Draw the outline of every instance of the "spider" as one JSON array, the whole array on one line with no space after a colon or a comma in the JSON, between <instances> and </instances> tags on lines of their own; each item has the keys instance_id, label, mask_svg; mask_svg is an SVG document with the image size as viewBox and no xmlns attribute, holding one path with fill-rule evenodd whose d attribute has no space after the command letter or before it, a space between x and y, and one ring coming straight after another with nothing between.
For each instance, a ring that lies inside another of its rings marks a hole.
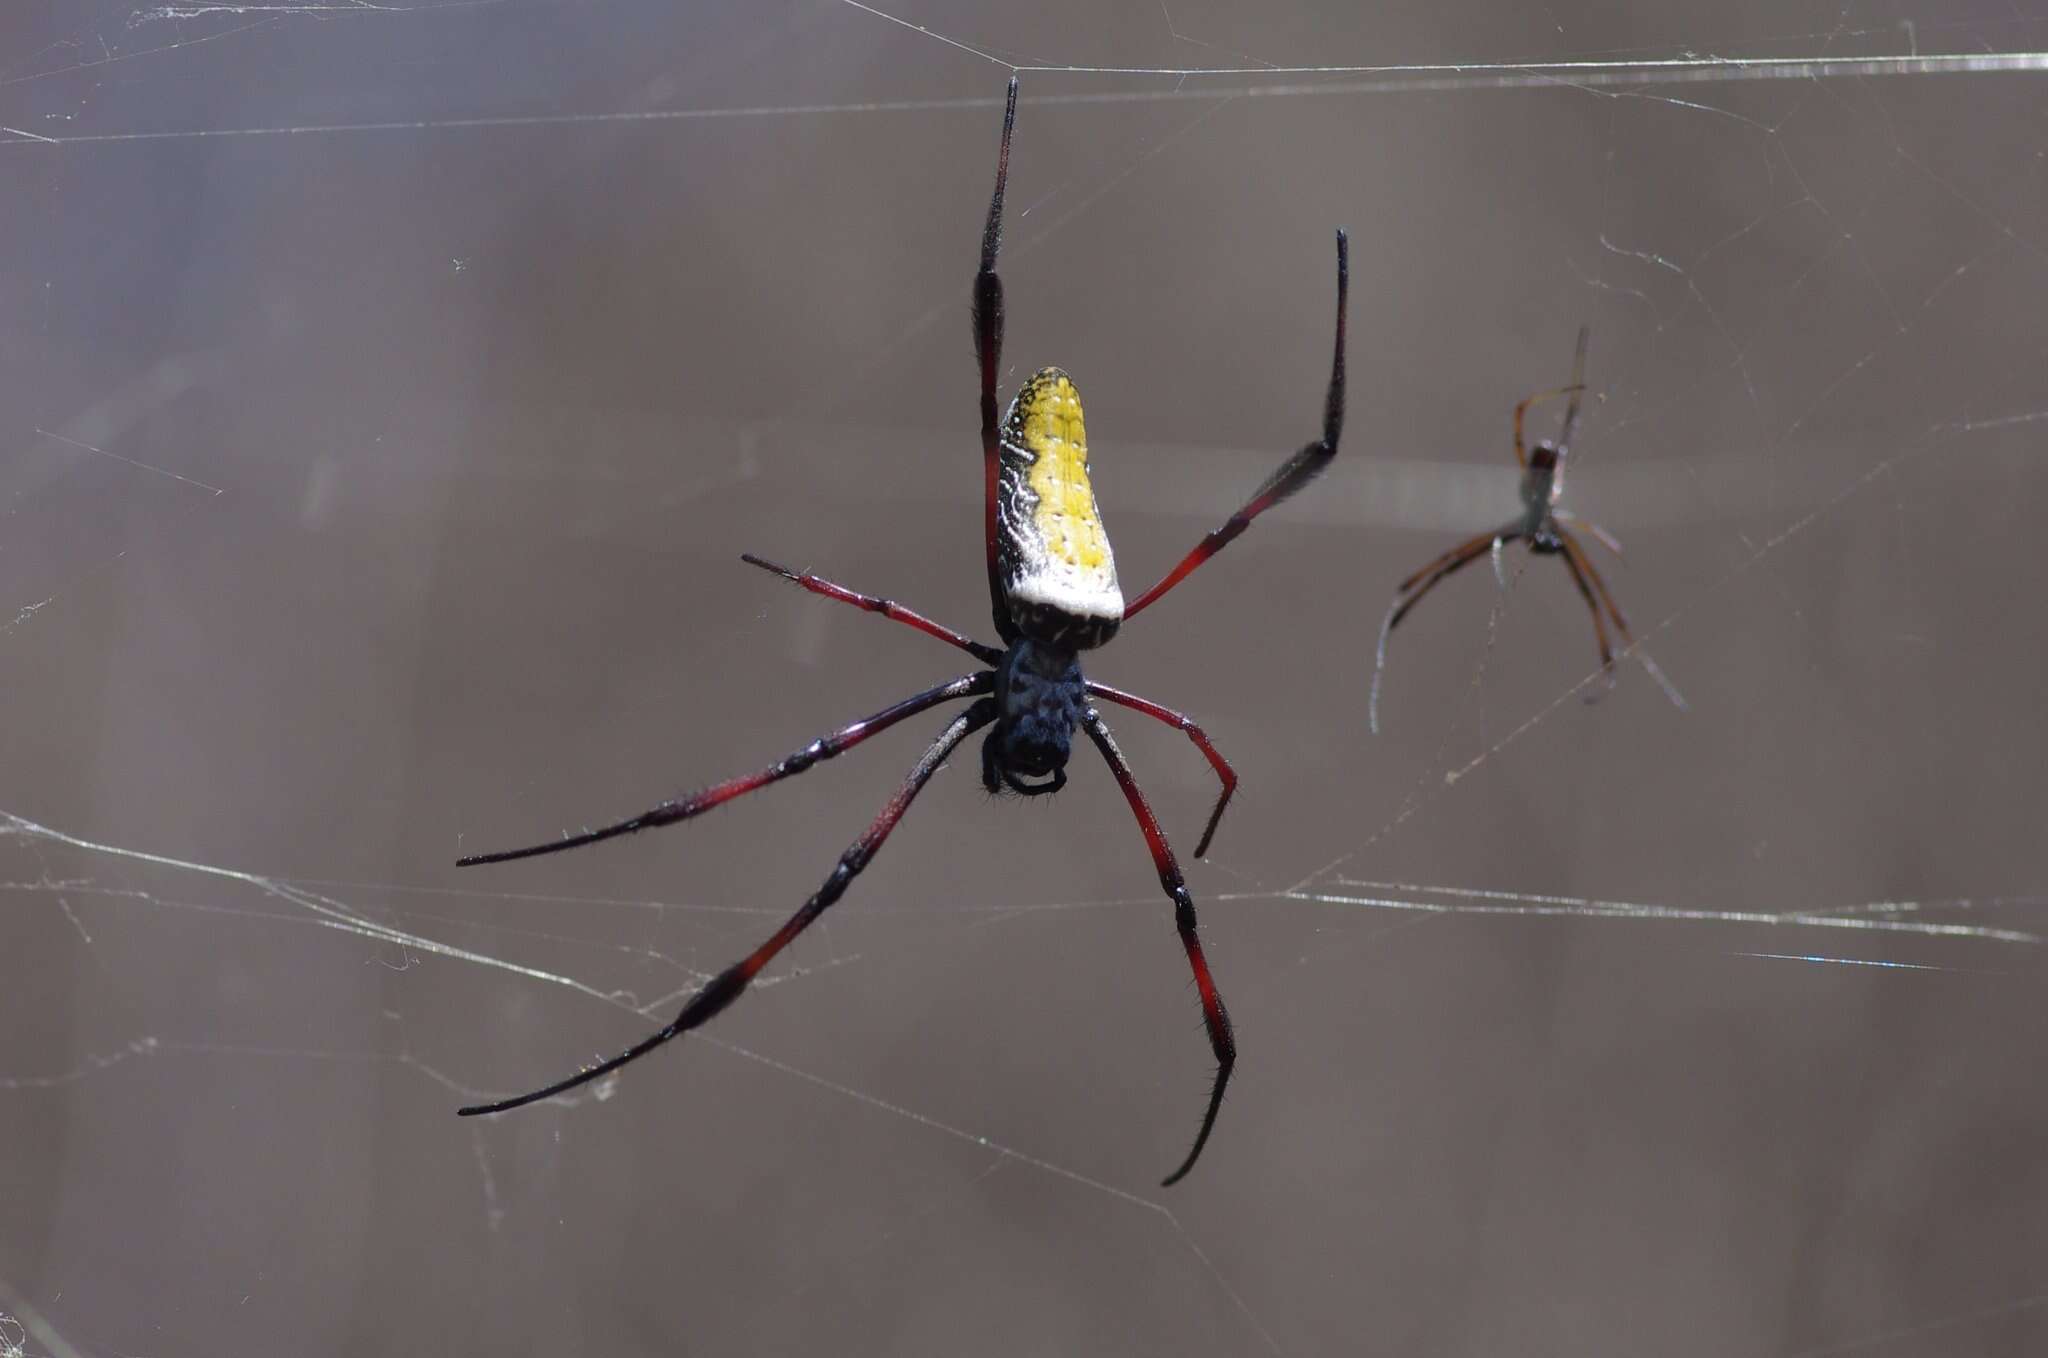
<instances>
[{"instance_id":1,"label":"spider","mask_svg":"<svg viewBox=\"0 0 2048 1358\"><path fill-rule=\"evenodd\" d=\"M534 846L464 858L459 866L501 862L567 850L693 817L843 753L898 722L951 700L975 700L950 720L866 830L846 849L819 890L765 942L696 991L670 1023L614 1057L526 1095L459 1109L461 1116L497 1113L556 1096L607 1074L707 1022L735 1001L778 954L834 904L874 857L924 785L969 734L988 727L981 749L982 782L992 794L1049 795L1064 786L1073 733L1078 725L1104 759L1134 814L1167 897L1197 988L1217 1069L1193 1148L1162 1184L1171 1186L1190 1172L1210 1136L1237 1056L1231 1025L1198 937L1196 909L1165 835L1095 702L1125 707L1183 731L1211 766L1222 786L1195 853L1204 856L1238 781L1233 769L1195 721L1148 699L1084 678L1078 662L1245 530L1253 519L1310 483L1336 456L1344 413L1348 238L1338 230L1336 332L1321 435L1286 460L1221 527L1210 533L1155 585L1126 606L1091 485L1081 404L1072 380L1059 368L1043 368L1026 380L999 424L996 391L1004 323L1003 287L996 269L1018 88L1014 76L1008 88L996 174L972 294L972 322L979 370L986 568L998 648L972 639L908 608L748 554L743 560L810 591L915 628L971 655L987 668L946 681L813 741L766 768L663 803L627 820Z\"/></svg>"},{"instance_id":2,"label":"spider","mask_svg":"<svg viewBox=\"0 0 2048 1358\"><path fill-rule=\"evenodd\" d=\"M1535 556L1561 556L1592 616L1604 677L1611 688L1616 663L1606 624L1608 618L1680 709L1685 702L1635 642L1626 619L1581 542L1567 525L1580 524L1619 558L1623 550L1618 540L1598 525L1557 506L1563 490L1565 461L1579 417L1589 333L1584 325L1578 331L1572 383L1528 397L1515 407L1513 418L1514 452L1524 471L1520 493L1524 511L1518 519L1458 544L1400 583L1380 632L1369 709L1372 730L1378 733L1378 701L1388 639L1393 630L1433 587L1489 551L1498 576L1502 549L1515 540L1525 540ZM1534 450L1525 452L1524 419L1529 408L1544 401L1568 394L1570 398L1557 441L1539 441Z\"/></svg>"}]
</instances>

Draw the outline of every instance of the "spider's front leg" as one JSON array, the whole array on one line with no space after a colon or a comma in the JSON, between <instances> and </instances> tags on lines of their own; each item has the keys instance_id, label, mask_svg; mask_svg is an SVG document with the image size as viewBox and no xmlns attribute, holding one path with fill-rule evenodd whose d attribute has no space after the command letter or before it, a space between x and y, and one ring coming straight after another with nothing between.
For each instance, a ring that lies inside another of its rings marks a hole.
<instances>
[{"instance_id":1,"label":"spider's front leg","mask_svg":"<svg viewBox=\"0 0 2048 1358\"><path fill-rule=\"evenodd\" d=\"M1615 661L1606 626L1602 616L1603 605L1619 631L1625 645L1633 647L1634 641L1626 619L1612 599L1591 560L1574 535L1560 527L1558 532L1563 558L1593 620L1606 684L1611 689L1615 682Z\"/></svg>"},{"instance_id":2,"label":"spider's front leg","mask_svg":"<svg viewBox=\"0 0 2048 1358\"><path fill-rule=\"evenodd\" d=\"M1124 620L1132 619L1245 531L1256 517L1292 496L1320 475L1337 454L1345 414L1346 332L1348 301L1348 235L1342 228L1336 232L1337 264L1336 320L1331 371L1325 399L1322 437L1301 447L1255 490L1250 498L1217 529L1210 533L1157 583L1124 609Z\"/></svg>"},{"instance_id":3,"label":"spider's front leg","mask_svg":"<svg viewBox=\"0 0 2048 1358\"><path fill-rule=\"evenodd\" d=\"M1192 971L1202 1003L1205 1026L1217 1063L1211 1094L1194 1143L1181 1165L1161 1183L1170 1187L1189 1174L1211 1135L1237 1055L1230 1021L1218 988L1212 978L1198 935L1196 910L1172 851L1128 763L1098 713L1092 707L1083 714L1082 723L1122 789L1136 817L1154 861L1162 887L1174 904L1176 927Z\"/></svg>"},{"instance_id":4,"label":"spider's front leg","mask_svg":"<svg viewBox=\"0 0 2048 1358\"><path fill-rule=\"evenodd\" d=\"M1001 241L1003 207L1018 94L1018 79L1013 75L1009 82L996 177L983 234L979 265L973 286L972 315L979 379L979 406L985 482L984 521L987 576L994 627L1005 645L1017 636L1004 595L999 559L998 489L1000 476L1000 433L996 395L1004 328L1003 286L996 267Z\"/></svg>"}]
</instances>

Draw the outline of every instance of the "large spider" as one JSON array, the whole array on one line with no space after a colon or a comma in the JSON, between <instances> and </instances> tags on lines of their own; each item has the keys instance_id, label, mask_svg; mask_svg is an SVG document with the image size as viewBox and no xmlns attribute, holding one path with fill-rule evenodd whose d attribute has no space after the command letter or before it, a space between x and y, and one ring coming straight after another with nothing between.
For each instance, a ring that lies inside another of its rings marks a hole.
<instances>
[{"instance_id":1,"label":"large spider","mask_svg":"<svg viewBox=\"0 0 2048 1358\"><path fill-rule=\"evenodd\" d=\"M1195 853L1203 856L1238 780L1199 725L1165 706L1082 677L1078 652L1107 643L1123 622L1143 611L1246 529L1256 516L1303 488L1336 456L1343 417L1348 249L1346 233L1337 231L1337 322L1322 434L1285 461L1221 527L1210 533L1154 586L1126 607L1089 478L1082 408L1072 380L1058 368L1043 368L1024 383L999 426L996 393L1004 321L1002 285L996 267L1018 82L1011 78L997 168L973 291L972 318L979 369L987 571L998 648L976 641L900 605L747 554L743 559L811 591L906 624L965 651L990 668L949 680L820 738L760 771L723 782L611 825L531 847L464 858L465 867L552 853L687 819L831 758L904 719L953 699L976 699L946 725L864 833L847 848L820 889L770 938L693 994L673 1021L620 1054L530 1094L458 1110L463 1116L501 1112L557 1095L605 1075L706 1022L730 1005L777 955L835 902L873 858L926 782L971 732L990 727L981 747L982 779L989 791L1043 796L1063 787L1074 727L1085 730L1120 785L1147 843L1196 981L1217 1071L1194 1145L1164 1185L1187 1175L1211 1134L1236 1057L1230 1022L1198 939L1195 907L1165 835L1093 699L1124 706L1184 731L1214 769L1222 787Z\"/></svg>"},{"instance_id":2,"label":"large spider","mask_svg":"<svg viewBox=\"0 0 2048 1358\"><path fill-rule=\"evenodd\" d=\"M1378 699L1389 634L1431 589L1482 555L1490 553L1498 576L1503 547L1517 540L1526 541L1532 554L1561 556L1591 614L1604 677L1611 687L1616 663L1605 620L1610 617L1627 647L1632 649L1679 707L1685 703L1634 640L1627 621L1583 546L1567 524L1580 524L1619 557L1622 545L1604 529L1557 506L1564 486L1564 465L1580 414L1589 331L1584 325L1579 329L1571 384L1527 397L1515 407L1513 417L1514 453L1524 471L1520 493L1524 511L1519 518L1460 543L1400 583L1380 631L1369 708L1372 730L1378 731ZM1524 420L1530 406L1567 394L1570 398L1557 441L1539 441L1533 451L1525 451Z\"/></svg>"}]
</instances>

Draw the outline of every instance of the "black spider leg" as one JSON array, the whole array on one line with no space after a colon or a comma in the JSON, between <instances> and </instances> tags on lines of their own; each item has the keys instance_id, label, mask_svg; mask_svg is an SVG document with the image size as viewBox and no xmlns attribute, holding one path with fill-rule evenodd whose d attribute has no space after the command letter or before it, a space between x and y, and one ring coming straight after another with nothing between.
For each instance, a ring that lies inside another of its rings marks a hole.
<instances>
[{"instance_id":1,"label":"black spider leg","mask_svg":"<svg viewBox=\"0 0 2048 1358\"><path fill-rule=\"evenodd\" d=\"M1003 206L1018 93L1018 78L1013 75L1009 81L995 185L983 234L979 268L973 284L972 316L980 384L980 413L985 485L984 527L988 583L994 627L1006 646L1019 635L1009 613L998 560L998 500L1000 465L997 387L1004 328L1003 286L995 268L1001 243Z\"/></svg>"},{"instance_id":2,"label":"black spider leg","mask_svg":"<svg viewBox=\"0 0 2048 1358\"><path fill-rule=\"evenodd\" d=\"M542 844L462 858L456 866L491 864L550 854L685 820L767 785L805 771L822 760L833 758L902 720L946 701L991 692L995 683L992 670L952 679L821 737L762 770L707 787L684 798L669 800L626 820Z\"/></svg>"},{"instance_id":3,"label":"black spider leg","mask_svg":"<svg viewBox=\"0 0 2048 1358\"><path fill-rule=\"evenodd\" d=\"M1511 523L1493 531L1475 536L1444 553L1400 584L1381 628L1376 648L1375 669L1369 700L1369 725L1374 734L1379 732L1378 706L1388 643L1392 631L1432 588L1481 556L1522 536L1519 523Z\"/></svg>"},{"instance_id":4,"label":"black spider leg","mask_svg":"<svg viewBox=\"0 0 2048 1358\"><path fill-rule=\"evenodd\" d=\"M1219 794L1194 853L1197 859L1205 857L1221 818L1237 787L1238 778L1229 762L1211 742L1202 727L1183 714L1147 699L1094 681L1087 681L1087 690L1090 694L1132 709L1182 731L1209 762L1221 785Z\"/></svg>"},{"instance_id":5,"label":"black spider leg","mask_svg":"<svg viewBox=\"0 0 2048 1358\"><path fill-rule=\"evenodd\" d=\"M1262 483L1243 506L1207 536L1156 584L1124 609L1126 621L1150 605L1247 529L1254 518L1298 492L1324 470L1337 454L1345 410L1346 319L1348 304L1348 234L1340 228L1337 232L1337 302L1332 368L1326 396L1322 438L1301 448Z\"/></svg>"},{"instance_id":6,"label":"black spider leg","mask_svg":"<svg viewBox=\"0 0 2048 1358\"><path fill-rule=\"evenodd\" d=\"M1173 852L1130 767L1098 713L1092 707L1083 715L1083 724L1122 789L1136 817L1154 861L1160 883L1174 904L1176 926L1199 992L1208 1038L1218 1064L1208 1103L1194 1143L1181 1165L1162 1181L1162 1186L1173 1186L1190 1172L1203 1150L1215 1124L1237 1055L1231 1025L1222 998L1212 977L1197 932L1197 914Z\"/></svg>"},{"instance_id":7,"label":"black spider leg","mask_svg":"<svg viewBox=\"0 0 2048 1358\"><path fill-rule=\"evenodd\" d=\"M770 961L841 897L854 878L867 867L925 784L966 736L996 718L993 700L984 697L956 716L927 749L870 827L845 850L823 885L779 930L749 955L720 973L688 1000L673 1022L612 1058L532 1093L491 1103L460 1108L459 1115L470 1116L503 1112L559 1095L601 1077L712 1019L737 999Z\"/></svg>"}]
</instances>

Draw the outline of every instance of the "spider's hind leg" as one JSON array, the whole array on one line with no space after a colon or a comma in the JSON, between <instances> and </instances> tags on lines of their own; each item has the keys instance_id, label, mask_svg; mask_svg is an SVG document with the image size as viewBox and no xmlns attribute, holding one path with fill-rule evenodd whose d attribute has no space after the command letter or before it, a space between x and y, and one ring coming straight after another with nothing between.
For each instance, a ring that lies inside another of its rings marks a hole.
<instances>
[{"instance_id":1,"label":"spider's hind leg","mask_svg":"<svg viewBox=\"0 0 2048 1358\"><path fill-rule=\"evenodd\" d=\"M1205 1029L1217 1064L1207 1104L1192 1146L1179 1166L1161 1184L1170 1187L1188 1174L1201 1155L1214 1127L1237 1057L1231 1021L1207 963L1199 937L1196 910L1170 846L1129 765L1105 723L1092 707L1083 714L1083 725L1125 795L1151 854L1161 887L1174 905L1175 926L1189 963L1202 1006Z\"/></svg>"},{"instance_id":2,"label":"spider's hind leg","mask_svg":"<svg viewBox=\"0 0 2048 1358\"><path fill-rule=\"evenodd\" d=\"M737 962L716 975L688 1000L673 1021L612 1058L528 1094L457 1109L460 1116L486 1115L508 1111L571 1091L634 1061L679 1036L705 1024L737 1000L769 963L842 896L852 882L872 861L921 790L965 737L996 718L994 700L983 697L955 716L930 745L868 828L844 851L824 883L774 934Z\"/></svg>"},{"instance_id":3,"label":"spider's hind leg","mask_svg":"<svg viewBox=\"0 0 2048 1358\"><path fill-rule=\"evenodd\" d=\"M1603 691L1612 691L1616 683L1615 660L1602 607L1603 600L1613 616L1625 643L1632 643L1626 621L1608 598L1602 583L1597 600L1593 585L1598 577L1574 539L1560 531L1557 550L1562 556L1574 582L1591 615L1601 660L1604 689L1588 693L1586 701L1596 701Z\"/></svg>"}]
</instances>

